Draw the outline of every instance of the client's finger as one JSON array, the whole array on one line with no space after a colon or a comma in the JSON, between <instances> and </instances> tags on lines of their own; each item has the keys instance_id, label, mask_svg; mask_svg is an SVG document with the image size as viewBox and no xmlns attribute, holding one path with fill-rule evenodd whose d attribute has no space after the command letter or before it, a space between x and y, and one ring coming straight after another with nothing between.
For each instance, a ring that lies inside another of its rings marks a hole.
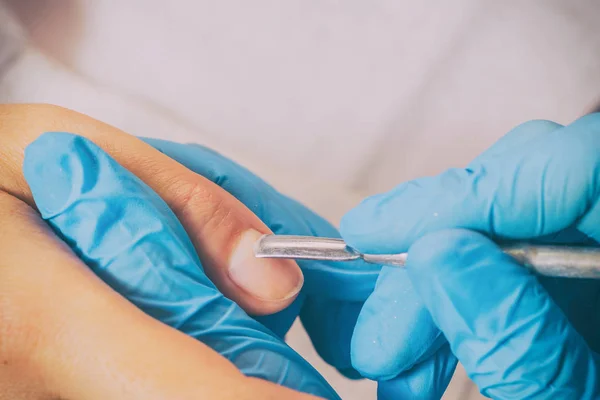
<instances>
[{"instance_id":1,"label":"client's finger","mask_svg":"<svg viewBox=\"0 0 600 400\"><path fill-rule=\"evenodd\" d=\"M251 211L220 187L190 170L134 137L108 125L72 111L52 106L5 105L0 107L0 188L33 205L31 194L22 176L21 169L24 148L44 132L53 131L71 132L88 138L109 153L115 160L142 180L161 196L178 217L189 234L208 276L227 297L231 298L252 314L271 314L290 305L303 285L303 275L297 264L289 260L257 259L253 256L253 244L262 234L272 232Z\"/></svg>"},{"instance_id":2,"label":"client's finger","mask_svg":"<svg viewBox=\"0 0 600 400\"><path fill-rule=\"evenodd\" d=\"M305 276L305 281L301 296L282 313L257 318L261 322L280 335L287 332L299 310L302 323L316 349L323 359L335 367L347 377L355 378L360 376L351 366L350 351L350 342L356 321L364 301L372 292L381 267L355 261L349 263L302 260L298 262ZM244 204L277 234L309 235L325 237L339 237L338 231L328 222L301 204L280 193L276 189L244 167L211 150L199 145L183 144L154 139L143 140L193 171L218 184Z\"/></svg>"},{"instance_id":3,"label":"client's finger","mask_svg":"<svg viewBox=\"0 0 600 400\"><path fill-rule=\"evenodd\" d=\"M0 321L0 356L2 360L0 371L0 398L39 399L51 398L93 400L108 399L249 399L259 398L272 399L290 398L306 400L310 397L269 383L244 377L232 364L201 343L147 316L100 281L39 218L36 212L24 203L0 191Z\"/></svg>"},{"instance_id":4,"label":"client's finger","mask_svg":"<svg viewBox=\"0 0 600 400\"><path fill-rule=\"evenodd\" d=\"M177 218L162 199L135 176L125 169L92 142L82 137L63 133L50 133L40 137L26 149L24 164L24 172L42 216L75 250L97 275L149 315L205 343L229 359L246 375L269 380L294 389L335 399L335 393L324 380L307 362L260 324L246 314L233 302L222 295L204 273L187 235Z\"/></svg>"}]
</instances>

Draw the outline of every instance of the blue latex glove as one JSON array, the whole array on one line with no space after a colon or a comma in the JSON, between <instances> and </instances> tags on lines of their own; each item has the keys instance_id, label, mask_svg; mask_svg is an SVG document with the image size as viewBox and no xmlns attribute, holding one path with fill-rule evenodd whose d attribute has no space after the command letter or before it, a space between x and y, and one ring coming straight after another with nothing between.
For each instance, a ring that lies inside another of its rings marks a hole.
<instances>
[{"instance_id":1,"label":"blue latex glove","mask_svg":"<svg viewBox=\"0 0 600 400\"><path fill-rule=\"evenodd\" d=\"M484 395L499 399L600 399L600 281L537 277L502 253L493 241L528 240L550 243L573 243L596 245L600 237L600 113L581 118L566 128L548 121L533 121L517 127L464 169L454 169L437 176L408 182L388 193L370 198L346 216L342 224L342 234L351 244L364 251L385 253L409 251L407 270L386 268L360 316L352 346L352 356L356 367L380 378L396 378L379 384L381 398L440 398L455 364L443 336ZM411 396L411 389L425 391ZM445 356L450 364L439 363Z\"/></svg>"},{"instance_id":2,"label":"blue latex glove","mask_svg":"<svg viewBox=\"0 0 600 400\"><path fill-rule=\"evenodd\" d=\"M140 180L117 163L93 143L83 138L65 133L51 133L43 135L25 150L24 173L42 216L99 277L149 315L205 343L230 360L246 375L266 379L294 389L331 399L338 399L334 391L310 365L265 327L247 315L235 304L221 294L205 275L194 248L181 224L162 199Z\"/></svg>"},{"instance_id":3,"label":"blue latex glove","mask_svg":"<svg viewBox=\"0 0 600 400\"><path fill-rule=\"evenodd\" d=\"M317 350L323 359L349 378L356 378L360 377L352 367L350 356L350 343L356 320L364 301L373 291L380 267L359 262L343 263L330 263L318 261L298 261L305 277L305 283L301 293L293 304L285 310L275 315L256 318L282 337L288 330L300 311L301 320ZM213 151L198 145L188 145L153 139L143 139L149 144L193 171L216 183L243 203L263 221L274 233L281 234L311 235L326 237L339 237L338 231L330 224L302 205L278 192L264 181L239 165Z\"/></svg>"}]
</instances>

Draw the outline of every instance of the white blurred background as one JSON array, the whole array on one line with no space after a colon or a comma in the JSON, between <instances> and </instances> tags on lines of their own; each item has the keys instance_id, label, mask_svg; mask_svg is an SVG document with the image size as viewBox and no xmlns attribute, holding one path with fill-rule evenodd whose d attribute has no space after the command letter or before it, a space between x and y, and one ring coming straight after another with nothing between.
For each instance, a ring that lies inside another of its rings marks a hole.
<instances>
[{"instance_id":1,"label":"white blurred background","mask_svg":"<svg viewBox=\"0 0 600 400\"><path fill-rule=\"evenodd\" d=\"M47 102L69 107L121 128L131 134L206 144L252 169L283 191L301 200L336 223L344 212L365 196L388 189L403 180L463 165L515 125L530 119L543 118L567 123L590 109L600 94L600 3L596 0L425 0L417 2L406 0L177 0L0 0L0 102ZM299 326L293 328L289 342L320 369L345 400L376 399L373 382L348 382L319 360ZM445 399L476 399L481 397L460 370Z\"/></svg>"}]
</instances>

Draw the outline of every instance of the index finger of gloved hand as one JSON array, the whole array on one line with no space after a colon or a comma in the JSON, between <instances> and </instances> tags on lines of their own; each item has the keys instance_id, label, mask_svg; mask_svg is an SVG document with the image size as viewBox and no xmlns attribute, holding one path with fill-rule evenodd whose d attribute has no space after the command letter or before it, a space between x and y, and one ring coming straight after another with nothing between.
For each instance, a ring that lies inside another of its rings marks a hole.
<instances>
[{"instance_id":1,"label":"index finger of gloved hand","mask_svg":"<svg viewBox=\"0 0 600 400\"><path fill-rule=\"evenodd\" d=\"M480 231L500 239L528 239L557 232L581 220L579 228L595 239L600 239L600 234L592 228L600 225L588 222L597 220L600 183L600 113L583 117L569 126L563 127L541 121L536 121L517 128L464 169L451 169L437 176L410 181L387 193L370 198L346 215L342 222L341 234L352 245L366 252L404 252L417 239L423 235L437 230L458 227Z\"/></svg>"},{"instance_id":2,"label":"index finger of gloved hand","mask_svg":"<svg viewBox=\"0 0 600 400\"><path fill-rule=\"evenodd\" d=\"M594 399L600 397L600 367L598 359L532 273L518 264L487 238L475 232L463 230L446 230L428 235L416 242L409 250L407 269L415 288L430 312L435 323L443 332L453 351L484 395L496 399L561 398Z\"/></svg>"},{"instance_id":3,"label":"index finger of gloved hand","mask_svg":"<svg viewBox=\"0 0 600 400\"><path fill-rule=\"evenodd\" d=\"M339 232L327 221L296 201L277 192L274 188L242 166L210 149L197 145L188 145L154 139L144 139L144 141L185 166L222 187L245 205L255 214L276 234L312 235L322 237L340 237ZM309 295L332 298L338 300L363 301L372 291L381 267L361 262L339 263L300 261L299 265L303 271L305 280L303 292ZM329 291L333 284L339 290Z\"/></svg>"},{"instance_id":4,"label":"index finger of gloved hand","mask_svg":"<svg viewBox=\"0 0 600 400\"><path fill-rule=\"evenodd\" d=\"M25 175L42 216L66 240L97 275L149 315L203 342L230 360L246 375L270 380L291 388L329 398L336 398L335 393L315 370L297 354L260 324L248 316L232 301L223 296L205 275L185 231L165 202L139 179L120 165L89 140L69 134L44 134L27 148L24 163Z\"/></svg>"},{"instance_id":5,"label":"index finger of gloved hand","mask_svg":"<svg viewBox=\"0 0 600 400\"><path fill-rule=\"evenodd\" d=\"M112 156L123 166L133 173L157 192L175 213L186 229L199 255L208 276L226 296L234 300L250 313L259 315L272 313L281 310L291 303L301 288L303 280L302 274L297 264L290 260L256 259L253 255L253 243L263 234L271 232L260 220L242 204L215 184L193 172L138 139L115 128L78 113L58 107L38 105L0 105L0 176L0 188L34 206L29 189L22 175L21 168L24 148L44 132L53 131L71 132L88 138Z\"/></svg>"}]
</instances>

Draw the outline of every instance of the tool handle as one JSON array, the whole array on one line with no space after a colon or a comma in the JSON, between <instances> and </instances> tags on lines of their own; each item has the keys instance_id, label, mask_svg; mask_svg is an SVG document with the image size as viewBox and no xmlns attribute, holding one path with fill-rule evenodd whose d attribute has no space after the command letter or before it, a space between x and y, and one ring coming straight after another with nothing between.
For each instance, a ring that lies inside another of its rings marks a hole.
<instances>
[{"instance_id":1,"label":"tool handle","mask_svg":"<svg viewBox=\"0 0 600 400\"><path fill-rule=\"evenodd\" d=\"M577 278L600 279L600 248L588 247L579 247L536 245L526 245L521 244L517 245L503 247L504 251L513 257L524 266L533 270L539 274L547 276L560 277Z\"/></svg>"},{"instance_id":2,"label":"tool handle","mask_svg":"<svg viewBox=\"0 0 600 400\"><path fill-rule=\"evenodd\" d=\"M576 247L549 245L519 244L502 247L503 251L514 258L517 262L541 275L557 277L600 279L600 248L588 247ZM391 266L403 267L407 259L407 253L399 254L362 254L362 258L367 262Z\"/></svg>"}]
</instances>

